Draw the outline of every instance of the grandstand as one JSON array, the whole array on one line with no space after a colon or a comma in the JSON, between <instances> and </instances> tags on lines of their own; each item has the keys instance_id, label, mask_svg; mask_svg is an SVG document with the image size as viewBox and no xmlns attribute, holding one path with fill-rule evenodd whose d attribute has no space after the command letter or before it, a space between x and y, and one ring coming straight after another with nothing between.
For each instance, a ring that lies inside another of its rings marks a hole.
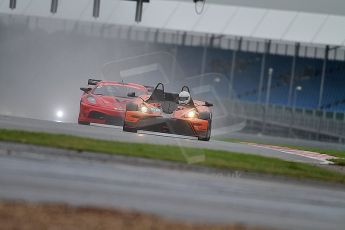
<instances>
[{"instance_id":1,"label":"grandstand","mask_svg":"<svg viewBox=\"0 0 345 230\"><path fill-rule=\"evenodd\" d=\"M261 68L262 55L254 52L239 52L236 60L233 87L236 92L236 96L241 100L253 102L264 101L258 98L258 91ZM298 95L299 99L296 102L296 107L312 109L318 109L318 104L323 60L318 58L302 57L296 61L296 66L294 82L294 86L301 86L302 88ZM345 83L345 65L344 61L331 60L327 62L327 65L324 84L324 91L321 103L321 110L345 112L345 93L344 89ZM291 74L291 67L293 59L291 56L277 55L269 55L267 58L265 72L270 68L274 68L274 75L271 90L271 97L270 104L289 106L289 86ZM221 73L229 77L231 66L231 53L217 48L213 48L208 52L206 72L212 72ZM188 60L189 55L197 56L201 56L202 48L194 48L193 53L187 49L181 49L179 59L180 63L184 63L185 68L187 69L194 65L193 71L186 74L192 76L201 73L196 71L200 64L200 60ZM268 89L264 85L262 88L263 94ZM263 80L267 82L267 74Z\"/></svg>"}]
</instances>

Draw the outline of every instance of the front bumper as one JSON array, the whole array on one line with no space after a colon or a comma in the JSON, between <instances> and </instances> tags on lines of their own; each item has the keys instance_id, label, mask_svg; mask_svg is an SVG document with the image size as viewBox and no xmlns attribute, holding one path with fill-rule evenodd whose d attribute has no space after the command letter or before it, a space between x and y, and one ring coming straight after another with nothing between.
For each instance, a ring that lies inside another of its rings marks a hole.
<instances>
[{"instance_id":1,"label":"front bumper","mask_svg":"<svg viewBox=\"0 0 345 230\"><path fill-rule=\"evenodd\" d=\"M125 112L124 110L117 110L104 107L95 106L83 103L81 103L80 106L80 111L78 121L81 122L97 123L101 124L118 125L122 125L124 120Z\"/></svg>"},{"instance_id":2,"label":"front bumper","mask_svg":"<svg viewBox=\"0 0 345 230\"><path fill-rule=\"evenodd\" d=\"M138 130L142 130L156 132L167 133L188 136L201 137L205 137L207 133L208 127L208 121L195 118L191 119L175 118L165 118L161 116L152 116L138 112L131 112L126 113L125 121L124 125L129 128L132 128Z\"/></svg>"}]
</instances>

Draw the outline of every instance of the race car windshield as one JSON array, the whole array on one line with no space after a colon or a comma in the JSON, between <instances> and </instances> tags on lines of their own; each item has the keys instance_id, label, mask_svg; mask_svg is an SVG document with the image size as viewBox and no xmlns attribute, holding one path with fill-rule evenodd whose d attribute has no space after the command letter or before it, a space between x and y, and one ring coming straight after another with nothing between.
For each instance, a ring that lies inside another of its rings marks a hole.
<instances>
[{"instance_id":1,"label":"race car windshield","mask_svg":"<svg viewBox=\"0 0 345 230\"><path fill-rule=\"evenodd\" d=\"M143 90L127 86L111 85L101 85L96 87L93 93L97 95L109 96L124 97L128 97L128 93L135 93L135 96L139 96L144 95L147 93Z\"/></svg>"}]
</instances>

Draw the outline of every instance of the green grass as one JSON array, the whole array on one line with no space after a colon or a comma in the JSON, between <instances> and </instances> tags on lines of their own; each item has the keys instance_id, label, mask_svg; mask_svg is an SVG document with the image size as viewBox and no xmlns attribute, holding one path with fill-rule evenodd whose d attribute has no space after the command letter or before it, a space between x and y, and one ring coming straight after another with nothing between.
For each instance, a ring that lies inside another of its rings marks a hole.
<instances>
[{"instance_id":1,"label":"green grass","mask_svg":"<svg viewBox=\"0 0 345 230\"><path fill-rule=\"evenodd\" d=\"M336 165L341 166L345 166L345 158L340 158L336 159L332 159L330 160L336 164Z\"/></svg>"},{"instance_id":2,"label":"green grass","mask_svg":"<svg viewBox=\"0 0 345 230\"><path fill-rule=\"evenodd\" d=\"M262 141L245 141L240 139L230 138L223 138L218 140L237 143L244 142L251 142L260 144L264 144L273 145L295 149L320 153L325 154L332 156L338 157L340 159L331 159L330 161L334 162L336 165L345 166L345 150L343 150L323 149L314 147L302 146L287 145L281 144L273 144L268 142Z\"/></svg>"},{"instance_id":3,"label":"green grass","mask_svg":"<svg viewBox=\"0 0 345 230\"><path fill-rule=\"evenodd\" d=\"M265 173L298 178L302 178L327 181L345 183L345 175L312 165L301 163L285 161L280 159L240 153L212 150L192 148L182 148L177 146L173 146L145 144L138 144L112 141L108 141L79 137L68 135L43 133L39 132L32 132L13 130L0 129L0 141L6 141L45 146L81 151L87 151L111 154L171 161L185 163L194 157L204 156L204 160L197 163L199 165L210 167L225 169L237 170L249 172Z\"/></svg>"}]
</instances>

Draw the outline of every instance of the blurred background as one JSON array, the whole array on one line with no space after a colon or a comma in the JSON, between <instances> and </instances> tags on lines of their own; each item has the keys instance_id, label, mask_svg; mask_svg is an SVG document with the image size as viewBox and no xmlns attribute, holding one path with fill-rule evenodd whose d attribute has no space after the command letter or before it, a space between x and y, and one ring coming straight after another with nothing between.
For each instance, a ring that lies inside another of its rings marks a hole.
<instances>
[{"instance_id":1,"label":"blurred background","mask_svg":"<svg viewBox=\"0 0 345 230\"><path fill-rule=\"evenodd\" d=\"M141 83L154 86L158 82L164 82L169 90L178 92L183 85L190 85L193 97L208 100L215 104L215 135L226 135L235 130L251 134L268 135L345 143L345 2L341 0L298 0L287 1L277 0L248 1L226 0L208 0L195 3L191 0L158 0L144 1L142 11L137 1L113 0L0 0L0 114L7 115L76 123L79 109L80 87L86 86L88 78Z\"/></svg>"}]
</instances>

